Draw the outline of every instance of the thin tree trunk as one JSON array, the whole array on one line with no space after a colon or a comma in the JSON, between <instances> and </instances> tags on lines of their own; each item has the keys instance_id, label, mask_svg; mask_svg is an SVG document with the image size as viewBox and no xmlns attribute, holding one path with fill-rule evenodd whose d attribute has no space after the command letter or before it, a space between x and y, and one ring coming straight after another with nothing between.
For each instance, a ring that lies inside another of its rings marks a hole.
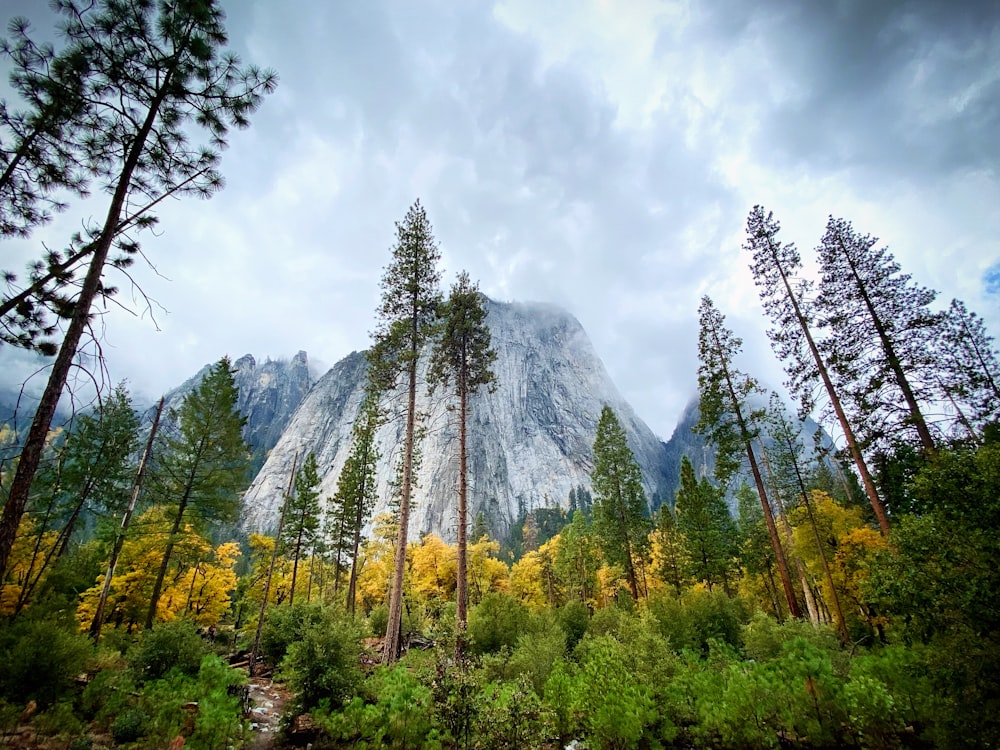
<instances>
[{"instance_id":1,"label":"thin tree trunk","mask_svg":"<svg viewBox=\"0 0 1000 750\"><path fill-rule=\"evenodd\" d=\"M459 376L459 462L458 485L457 530L456 622L457 626L456 641L456 658L461 659L464 653L467 624L467 574L467 419L467 402L468 390L465 375L464 351L462 351L463 366Z\"/></svg>"},{"instance_id":2,"label":"thin tree trunk","mask_svg":"<svg viewBox=\"0 0 1000 750\"><path fill-rule=\"evenodd\" d=\"M387 629L382 660L384 664L392 664L399 658L401 647L401 632L404 578L410 504L410 497L412 486L412 462L414 446L416 410L416 386L417 352L415 343L417 338L417 320L415 315L412 322L412 344L408 366L409 373L407 415L403 470L396 549L395 551L392 584L390 593Z\"/></svg>"},{"instance_id":3,"label":"thin tree trunk","mask_svg":"<svg viewBox=\"0 0 1000 750\"><path fill-rule=\"evenodd\" d=\"M883 322L879 316L853 261L847 251L842 239L838 234L838 242L850 267L856 287L862 298L877 334L888 364L901 391L910 413L910 418L914 425L924 449L932 453L936 449L936 445L920 409L918 402Z\"/></svg>"},{"instance_id":4,"label":"thin tree trunk","mask_svg":"<svg viewBox=\"0 0 1000 750\"><path fill-rule=\"evenodd\" d=\"M106 604L119 555L122 549L127 531L138 499L149 458L151 453L165 401L165 397L161 397L154 416L150 433L139 464L133 485L128 505L123 516L121 526L115 540L101 592L90 629L90 635L94 642L99 642Z\"/></svg>"},{"instance_id":5,"label":"thin tree trunk","mask_svg":"<svg viewBox=\"0 0 1000 750\"><path fill-rule=\"evenodd\" d=\"M190 487L179 504L172 529L168 538L151 597L144 627L148 630L153 627L157 608L173 548L181 526L181 522L189 499Z\"/></svg>"},{"instance_id":6,"label":"thin tree trunk","mask_svg":"<svg viewBox=\"0 0 1000 750\"><path fill-rule=\"evenodd\" d=\"M347 609L353 617L356 607L356 589L358 573L358 556L361 538L361 529L364 517L365 501L369 489L367 485L368 474L367 470L368 462L368 444L365 443L361 462L362 478L356 503L353 533L353 541L350 573L346 603Z\"/></svg>"},{"instance_id":7,"label":"thin tree trunk","mask_svg":"<svg viewBox=\"0 0 1000 750\"><path fill-rule=\"evenodd\" d=\"M173 85L172 69L167 71L160 88L150 105L146 118L132 143L117 182L112 201L79 294L74 304L73 314L39 403L22 451L0 522L0 581L5 574L21 518L24 512L32 483L37 472L50 426L83 334L89 324L91 306L102 288L101 280L134 172L149 134L154 124L161 104Z\"/></svg>"},{"instance_id":8,"label":"thin tree trunk","mask_svg":"<svg viewBox=\"0 0 1000 750\"><path fill-rule=\"evenodd\" d=\"M801 617L801 611L795 596L787 563L779 538L774 518L757 461L752 447L750 433L739 405L739 401L727 368L725 374L727 388L745 447L752 473L761 503L768 532L791 616L795 618ZM721 351L718 341L716 341L716 348Z\"/></svg>"},{"instance_id":9,"label":"thin tree trunk","mask_svg":"<svg viewBox=\"0 0 1000 750\"><path fill-rule=\"evenodd\" d=\"M888 535L890 528L887 512L880 498L838 394L819 349L813 337L807 320L792 290L790 282L773 248L771 248L772 257L779 272L788 297L809 349L846 440L849 450L877 519L882 535Z\"/></svg>"},{"instance_id":10,"label":"thin tree trunk","mask_svg":"<svg viewBox=\"0 0 1000 750\"><path fill-rule=\"evenodd\" d=\"M259 653L262 629L274 571L278 554L279 541L283 529L288 500L292 490L298 459L298 452L294 458L288 486L283 502L271 557L266 577L254 640L248 662L248 673L251 678L255 676L256 665Z\"/></svg>"},{"instance_id":11,"label":"thin tree trunk","mask_svg":"<svg viewBox=\"0 0 1000 750\"><path fill-rule=\"evenodd\" d=\"M293 606L297 579L297 572L301 548L302 527L301 525L296 539L296 543L293 558L293 569L289 602L289 606Z\"/></svg>"}]
</instances>

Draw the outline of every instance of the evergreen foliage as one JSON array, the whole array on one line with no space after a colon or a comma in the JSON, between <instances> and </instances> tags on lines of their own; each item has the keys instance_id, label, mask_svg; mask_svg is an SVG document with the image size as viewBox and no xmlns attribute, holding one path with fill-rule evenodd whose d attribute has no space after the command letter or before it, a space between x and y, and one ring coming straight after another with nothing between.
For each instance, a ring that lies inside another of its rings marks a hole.
<instances>
[{"instance_id":1,"label":"evergreen foliage","mask_svg":"<svg viewBox=\"0 0 1000 750\"><path fill-rule=\"evenodd\" d=\"M289 602L293 605L300 559L312 549L318 535L320 524L320 506L318 489L320 482L317 460L314 453L310 451L294 479L294 492L289 496L285 509L285 522L282 532L281 542L291 554L293 562L293 569Z\"/></svg>"},{"instance_id":2,"label":"evergreen foliage","mask_svg":"<svg viewBox=\"0 0 1000 750\"><path fill-rule=\"evenodd\" d=\"M681 484L676 497L676 528L683 536L686 554L685 559L684 575L705 583L709 590L720 583L728 594L732 592L731 582L737 550L737 540L736 527L722 494L704 476L700 481L696 478L692 464L686 456L681 461ZM676 572L675 583L680 577Z\"/></svg>"},{"instance_id":3,"label":"evergreen foliage","mask_svg":"<svg viewBox=\"0 0 1000 750\"><path fill-rule=\"evenodd\" d=\"M485 300L464 270L454 285L447 300L439 311L442 319L440 333L432 349L429 375L431 386L452 384L459 401L459 459L457 513L457 562L456 623L460 637L466 626L468 597L467 548L467 428L468 398L482 386L492 384L496 379L491 367L496 358L496 352L492 349L490 332L486 322ZM456 647L460 656L462 645L460 641Z\"/></svg>"},{"instance_id":4,"label":"evergreen foliage","mask_svg":"<svg viewBox=\"0 0 1000 750\"><path fill-rule=\"evenodd\" d=\"M13 61L26 65L15 76L24 96L42 109L28 114L27 120L44 121L50 99L63 83L53 76L69 75L69 93L86 101L83 108L73 108L58 135L75 137L68 147L105 186L110 198L103 222L86 226L87 239L74 237L65 253L51 253L33 273L33 282L23 294L5 295L0 311L5 341L57 354L23 447L0 522L0 579L4 574L46 442L47 434L82 339L91 324L91 308L98 299L109 299L117 289L104 279L107 266L127 268L140 248L134 239L123 233L129 226L150 227L155 221L150 215L124 216L133 207L154 202L169 194L209 195L223 185L216 167L230 127L248 128L250 115L277 83L275 73L243 65L235 54L222 52L227 41L222 10L213 0L196 0L125 3L109 1L94 3L60 0L54 7L64 20L60 28L68 47L48 63L49 51ZM51 305L67 325L57 353L54 342L38 339L46 334L45 309ZM195 146L188 141L194 125L207 131L209 145ZM24 37L28 29L25 24L14 24L13 34ZM115 244L122 254L110 257ZM74 275L86 268L82 281Z\"/></svg>"},{"instance_id":5,"label":"evergreen foliage","mask_svg":"<svg viewBox=\"0 0 1000 750\"><path fill-rule=\"evenodd\" d=\"M155 583L145 626L152 627L163 582L167 573L173 548L180 538L184 521L190 522L201 528L213 528L235 521L240 495L249 481L249 449L241 436L245 419L237 409L238 396L229 359L224 358L211 367L202 381L183 400L180 407L171 414L178 426L175 434L163 432L153 476L153 488L158 502L169 508L172 524Z\"/></svg>"},{"instance_id":6,"label":"evergreen foliage","mask_svg":"<svg viewBox=\"0 0 1000 750\"><path fill-rule=\"evenodd\" d=\"M937 293L912 282L909 274L904 274L886 247L877 248L877 238L857 233L848 221L831 217L818 249L821 277L817 311L830 334L820 343L852 422L863 427L859 437L864 446L883 446L914 431L923 449L932 450L936 445L924 408L933 400L933 370L936 365L936 342L941 317L930 309Z\"/></svg>"},{"instance_id":7,"label":"evergreen foliage","mask_svg":"<svg viewBox=\"0 0 1000 750\"><path fill-rule=\"evenodd\" d=\"M411 206L402 222L396 224L397 238L392 260L385 270L381 281L382 297L378 312L378 325L373 335L374 343L368 354L370 367L369 376L376 389L383 392L393 389L400 375L405 375L407 399L405 437L402 453L398 533L389 605L389 618L384 659L387 664L396 660L399 656L405 559L417 431L416 395L418 357L422 348L436 333L436 318L441 299L439 290L440 274L437 268L440 255L427 214L418 200Z\"/></svg>"}]
</instances>

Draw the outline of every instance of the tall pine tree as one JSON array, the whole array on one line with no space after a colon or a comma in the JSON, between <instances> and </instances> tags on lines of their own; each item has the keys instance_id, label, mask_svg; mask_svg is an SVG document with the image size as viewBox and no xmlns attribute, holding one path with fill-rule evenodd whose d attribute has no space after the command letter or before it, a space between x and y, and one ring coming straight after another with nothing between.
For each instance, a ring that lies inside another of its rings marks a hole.
<instances>
[{"instance_id":1,"label":"tall pine tree","mask_svg":"<svg viewBox=\"0 0 1000 750\"><path fill-rule=\"evenodd\" d=\"M181 537L184 522L192 523L197 527L211 527L235 521L240 495L248 484L250 464L249 448L244 441L241 433L245 420L237 409L237 392L229 359L224 358L212 366L200 383L185 396L179 408L171 412L178 425L174 434L163 433L153 478L157 501L166 507L172 519L172 525L155 582L145 623L147 629L153 626L164 580L169 569L172 550Z\"/></svg>"},{"instance_id":2,"label":"tall pine tree","mask_svg":"<svg viewBox=\"0 0 1000 750\"><path fill-rule=\"evenodd\" d=\"M314 453L310 452L294 477L294 491L287 500L285 523L281 537L278 541L292 555L293 567L289 604L294 604L299 562L305 552L311 550L319 529L320 521L319 483L318 464Z\"/></svg>"},{"instance_id":3,"label":"tall pine tree","mask_svg":"<svg viewBox=\"0 0 1000 750\"><path fill-rule=\"evenodd\" d=\"M790 392L800 400L803 416L812 411L815 396L814 386L817 380L821 382L846 440L847 446L883 533L889 532L889 520L856 437L815 336L817 325L811 282L801 276L802 265L800 256L794 244L781 244L776 238L781 226L769 211L765 217L763 208L757 204L751 211L747 220L745 249L754 254L751 269L765 310L773 323L767 333L777 356L782 360L789 377L787 384Z\"/></svg>"},{"instance_id":4,"label":"tall pine tree","mask_svg":"<svg viewBox=\"0 0 1000 750\"><path fill-rule=\"evenodd\" d=\"M432 384L452 384L459 403L459 461L457 511L457 555L456 622L458 633L456 648L461 652L467 621L468 580L467 565L467 417L469 396L496 379L491 368L497 354L491 347L491 335L486 323L484 298L463 270L441 311L442 322L441 333L432 351L430 378Z\"/></svg>"},{"instance_id":5,"label":"tall pine tree","mask_svg":"<svg viewBox=\"0 0 1000 750\"><path fill-rule=\"evenodd\" d=\"M944 398L951 402L958 418L975 438L981 435L986 425L1000 420L1000 357L995 350L992 337L987 333L983 320L958 300L952 300L944 319L938 348L941 364L938 382Z\"/></svg>"},{"instance_id":6,"label":"tall pine tree","mask_svg":"<svg viewBox=\"0 0 1000 750\"><path fill-rule=\"evenodd\" d=\"M610 406L603 406L599 420L594 447L594 469L592 473L594 528L607 561L623 566L633 600L638 602L639 594L637 570L648 547L649 520L646 515L647 501L642 485L640 470L628 445L625 432Z\"/></svg>"},{"instance_id":7,"label":"tall pine tree","mask_svg":"<svg viewBox=\"0 0 1000 750\"><path fill-rule=\"evenodd\" d=\"M335 536L335 542L339 545L345 541L349 544L349 553L351 564L346 599L347 610L353 615L356 608L356 593L358 574L358 558L362 529L371 514L377 498L375 476L376 466L381 456L375 437L382 418L377 393L369 390L363 400L352 430L352 442L350 452L341 472L332 505L336 510L336 525L340 528L339 519L344 519L343 527L349 532L343 540Z\"/></svg>"},{"instance_id":8,"label":"tall pine tree","mask_svg":"<svg viewBox=\"0 0 1000 750\"><path fill-rule=\"evenodd\" d=\"M703 581L710 590L720 582L728 595L732 593L730 582L737 553L737 530L721 492L704 476L699 482L690 461L685 455L681 460L680 475L680 486L677 492L675 505L677 529L683 537L685 549L685 574L698 581Z\"/></svg>"},{"instance_id":9,"label":"tall pine tree","mask_svg":"<svg viewBox=\"0 0 1000 750\"><path fill-rule=\"evenodd\" d=\"M0 578L4 573L51 423L83 336L90 324L91 307L98 298L110 296L115 289L103 279L108 263L128 264L138 248L133 239L120 238L120 225L129 206L157 198L184 183L184 191L208 196L222 185L215 167L229 128L249 126L249 116L276 84L275 74L242 65L235 54L221 52L227 43L223 11L214 0L164 0L132 3L110 2L89 3L64 0L55 7L64 18L62 31L69 44L65 54L86 60L86 70L80 83L80 95L89 100L81 143L89 161L108 177L109 206L100 225L89 228L92 238L87 269L66 313L66 329L22 451L0 522ZM208 130L209 146L194 146L187 141L194 125ZM110 258L115 242L124 252L119 262Z\"/></svg>"},{"instance_id":10,"label":"tall pine tree","mask_svg":"<svg viewBox=\"0 0 1000 750\"><path fill-rule=\"evenodd\" d=\"M383 660L388 664L399 659L405 563L417 425L416 395L418 358L421 350L435 332L436 314L442 298L439 290L440 276L437 266L440 253L425 211L418 200L408 211L403 221L396 224L397 238L392 260L384 272L381 284L382 295L373 347L369 350L370 378L380 391L390 391L402 375L406 394L405 433L402 455L398 533L389 601L389 612Z\"/></svg>"},{"instance_id":11,"label":"tall pine tree","mask_svg":"<svg viewBox=\"0 0 1000 750\"><path fill-rule=\"evenodd\" d=\"M877 248L877 238L857 233L848 221L830 217L818 250L821 274L817 311L830 334L819 345L838 382L836 388L851 411L851 423L865 428L862 440L869 445L885 448L915 432L919 445L926 451L934 451L936 444L923 408L932 398L935 345L941 317L929 309L937 293L913 283L885 247Z\"/></svg>"},{"instance_id":12,"label":"tall pine tree","mask_svg":"<svg viewBox=\"0 0 1000 750\"><path fill-rule=\"evenodd\" d=\"M802 615L793 589L785 555L780 542L773 515L753 447L758 431L754 419L756 415L747 402L752 394L761 393L755 380L734 367L734 361L742 346L742 341L726 328L724 316L717 310L709 297L704 296L699 307L699 367L698 372L700 420L695 429L717 448L716 477L724 488L740 466L739 453L745 451L760 500L789 610L794 618Z\"/></svg>"}]
</instances>

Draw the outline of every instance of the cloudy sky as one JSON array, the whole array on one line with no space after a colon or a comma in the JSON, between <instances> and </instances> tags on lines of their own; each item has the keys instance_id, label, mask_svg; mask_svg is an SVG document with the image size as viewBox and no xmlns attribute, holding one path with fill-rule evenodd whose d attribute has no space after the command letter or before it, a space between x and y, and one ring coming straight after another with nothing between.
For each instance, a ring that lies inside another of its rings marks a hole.
<instances>
[{"instance_id":1,"label":"cloudy sky","mask_svg":"<svg viewBox=\"0 0 1000 750\"><path fill-rule=\"evenodd\" d=\"M763 336L765 325L741 245L747 212L760 202L783 222L783 237L810 255L830 214L850 219L858 230L879 236L914 279L940 291L942 304L958 296L1000 333L1000 11L998 2L790 2L610 0L287 0L225 0L231 46L246 60L276 69L281 82L245 131L233 133L222 164L228 187L208 202L190 199L165 206L157 236L145 236L142 247L157 269L137 268L135 276L155 304L152 317L124 284L119 300L142 314L113 309L101 321L110 378L128 378L138 401L153 399L223 354L287 357L304 348L321 371L368 342L382 274L394 237L394 225L417 197L425 204L442 251L445 281L465 268L488 295L500 299L561 304L581 321L620 390L658 435L667 438L696 386L696 307L708 293L746 343L742 367L777 385L783 378ZM100 215L101 205L73 208L26 243L5 242L2 267L18 270L44 243L58 248L83 219ZM4 2L5 15L26 14L40 32L52 27L52 17L41 0ZM29 364L4 347L0 367L7 380L23 376Z\"/></svg>"}]
</instances>

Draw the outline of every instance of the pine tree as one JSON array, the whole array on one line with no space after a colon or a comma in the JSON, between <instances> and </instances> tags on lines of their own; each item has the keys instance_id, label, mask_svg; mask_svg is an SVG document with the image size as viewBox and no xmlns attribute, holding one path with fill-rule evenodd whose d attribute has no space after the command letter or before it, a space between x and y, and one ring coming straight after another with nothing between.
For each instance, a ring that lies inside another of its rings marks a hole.
<instances>
[{"instance_id":1,"label":"pine tree","mask_svg":"<svg viewBox=\"0 0 1000 750\"><path fill-rule=\"evenodd\" d=\"M30 107L22 110L10 110L5 100L0 102L0 237L27 237L35 227L50 221L52 212L64 210L68 206L58 197L65 192L85 198L91 174L84 163L80 147L81 123L88 110L88 101L83 94L83 81L90 65L82 49L73 47L57 55L51 44L37 44L29 35L29 22L23 18L15 18L8 24L12 39L0 42L0 53L11 62L10 86Z\"/></svg>"},{"instance_id":2,"label":"pine tree","mask_svg":"<svg viewBox=\"0 0 1000 750\"><path fill-rule=\"evenodd\" d=\"M664 583L673 588L676 596L680 597L684 589L690 582L688 574L689 564L686 539L678 527L675 509L665 503L658 510L653 534L655 571Z\"/></svg>"},{"instance_id":3,"label":"pine tree","mask_svg":"<svg viewBox=\"0 0 1000 750\"><path fill-rule=\"evenodd\" d=\"M457 575L456 598L457 650L461 652L467 621L468 578L467 569L467 430L468 398L482 386L492 384L496 378L491 368L497 354L491 347L491 336L486 321L484 298L463 270L452 288L449 296L441 311L442 323L440 337L436 340L431 357L430 380L432 384L452 385L459 402L459 462L457 516Z\"/></svg>"},{"instance_id":4,"label":"pine tree","mask_svg":"<svg viewBox=\"0 0 1000 750\"><path fill-rule=\"evenodd\" d=\"M134 240L119 237L122 219L129 206L156 198L185 184L183 191L207 196L221 186L221 176L214 170L229 127L248 127L248 116L276 84L275 74L243 66L234 54L219 54L227 42L222 11L213 0L165 0L136 3L103 2L98 4L62 0L55 8L66 18L62 28L72 55L82 55L89 67L82 81L82 95L90 101L82 144L89 161L108 177L109 206L101 226L91 228L92 244L87 271L67 313L67 326L23 449L0 523L0 578L4 572L55 411L83 335L90 325L90 311L96 299L112 295L114 288L103 281L107 263L126 265L138 250ZM193 124L208 130L210 147L193 146L187 142ZM110 260L115 240L123 251L121 260Z\"/></svg>"},{"instance_id":5,"label":"pine tree","mask_svg":"<svg viewBox=\"0 0 1000 750\"><path fill-rule=\"evenodd\" d=\"M582 511L578 510L572 514L570 523L560 532L555 558L555 571L570 594L583 604L591 604L598 590L597 573L601 563L597 541L588 520Z\"/></svg>"},{"instance_id":6,"label":"pine tree","mask_svg":"<svg viewBox=\"0 0 1000 750\"><path fill-rule=\"evenodd\" d=\"M789 377L787 384L790 392L800 400L802 415L812 412L814 404L814 386L817 380L821 381L846 441L847 446L883 533L889 532L889 520L826 363L815 338L816 316L811 283L800 276L802 268L801 258L794 244L781 244L776 237L781 227L769 211L765 217L763 208L758 205L751 210L747 220L747 240L743 247L754 255L751 268L765 310L772 322L768 335L776 354L784 364Z\"/></svg>"},{"instance_id":7,"label":"pine tree","mask_svg":"<svg viewBox=\"0 0 1000 750\"><path fill-rule=\"evenodd\" d=\"M738 456L741 450L745 451L759 496L788 606L793 618L800 615L786 561L753 447L758 431L754 421L759 415L748 407L748 398L761 390L753 379L734 368L734 360L743 342L724 326L724 316L717 310L709 297L704 296L699 309L699 368L698 373L700 418L696 428L716 449L716 478L724 488L740 466Z\"/></svg>"},{"instance_id":8,"label":"pine tree","mask_svg":"<svg viewBox=\"0 0 1000 750\"><path fill-rule=\"evenodd\" d=\"M594 527L606 558L609 562L623 566L634 602L638 602L639 594L637 570L648 547L649 520L646 515L647 503L641 480L641 472L628 445L625 432L612 409L604 405L599 419L594 447L594 468L591 478L594 495Z\"/></svg>"},{"instance_id":9,"label":"pine tree","mask_svg":"<svg viewBox=\"0 0 1000 750\"><path fill-rule=\"evenodd\" d=\"M686 552L686 574L697 581L704 581L710 590L716 585L721 583L727 593L731 593L730 579L737 552L736 526L725 503L722 493L704 477L699 481L696 477L691 461L685 456L681 459L680 476L680 486L677 492L675 505L677 530L683 536Z\"/></svg>"},{"instance_id":10,"label":"pine tree","mask_svg":"<svg viewBox=\"0 0 1000 750\"><path fill-rule=\"evenodd\" d=\"M297 576L300 559L305 552L311 549L316 538L320 522L319 516L320 508L318 487L320 483L317 460L314 453L310 452L295 476L294 483L294 491L288 500L284 528L280 541L291 554L293 561L293 569L289 605L294 603Z\"/></svg>"},{"instance_id":11,"label":"pine tree","mask_svg":"<svg viewBox=\"0 0 1000 750\"><path fill-rule=\"evenodd\" d=\"M230 522L236 519L240 495L248 483L250 466L249 449L242 437L241 431L245 421L237 409L237 392L229 359L225 357L212 367L196 388L185 396L179 408L170 413L178 425L176 434L166 436L157 452L158 457L153 479L157 501L169 508L173 520L154 586L145 624L147 629L153 626L163 582L168 570L173 547L180 537L184 521L203 527Z\"/></svg>"},{"instance_id":12,"label":"pine tree","mask_svg":"<svg viewBox=\"0 0 1000 750\"><path fill-rule=\"evenodd\" d=\"M402 223L397 223L397 241L393 251L393 257L382 278L382 299L378 312L379 322L374 335L375 343L369 351L370 377L380 391L388 391L395 387L400 376L404 376L407 400L405 434L402 457L398 535L389 603L389 614L383 659L388 665L399 658L405 558L413 477L413 464L417 426L416 394L418 358L421 350L435 332L436 313L441 302L439 288L440 276L437 265L441 256L426 214L418 199L409 210Z\"/></svg>"},{"instance_id":13,"label":"pine tree","mask_svg":"<svg viewBox=\"0 0 1000 750\"><path fill-rule=\"evenodd\" d=\"M940 328L940 316L929 310L937 293L914 284L885 247L877 248L877 238L857 233L848 221L830 217L818 250L821 274L817 311L830 333L819 345L837 380L837 389L848 408L851 424L864 427L863 444L888 446L912 430L924 451L934 451L936 444L920 402L930 403L935 363L935 341Z\"/></svg>"},{"instance_id":14,"label":"pine tree","mask_svg":"<svg viewBox=\"0 0 1000 750\"><path fill-rule=\"evenodd\" d=\"M964 303L953 299L943 321L939 349L941 366L938 381L944 398L948 399L956 410L958 419L964 423L973 437L979 437L986 425L1000 419L1000 358L981 318L967 309Z\"/></svg>"},{"instance_id":15,"label":"pine tree","mask_svg":"<svg viewBox=\"0 0 1000 750\"><path fill-rule=\"evenodd\" d=\"M131 457L137 446L139 422L124 383L115 388L96 413L80 415L60 451L58 460L40 474L37 484L48 496L45 509L36 528L38 533L27 577L15 610L22 608L51 564L66 554L83 519L88 515L95 519L119 515L125 504L132 476ZM43 555L41 541L52 529L53 521L61 524L55 542Z\"/></svg>"},{"instance_id":16,"label":"pine tree","mask_svg":"<svg viewBox=\"0 0 1000 750\"><path fill-rule=\"evenodd\" d=\"M772 394L766 418L768 436L771 438L769 450L769 469L778 492L785 498L804 508L815 539L823 573L831 599L837 625L845 642L849 642L849 635L840 601L832 577L828 561L825 554L816 521L811 492L806 483L808 468L803 461L804 449L800 437L801 429L787 414L777 394ZM791 507L790 501L785 508Z\"/></svg>"},{"instance_id":17,"label":"pine tree","mask_svg":"<svg viewBox=\"0 0 1000 750\"><path fill-rule=\"evenodd\" d=\"M380 453L375 437L382 418L379 407L378 394L370 390L366 394L353 427L351 449L340 475L336 492L332 502L337 518L334 522L338 529L342 526L338 520L343 519L347 534L342 540L338 533L333 537L339 551L342 542L348 542L344 549L350 549L351 569L348 584L346 602L347 610L353 614L356 607L356 594L358 571L358 555L361 542L361 532L373 509L377 498L376 491L375 472Z\"/></svg>"}]
</instances>

